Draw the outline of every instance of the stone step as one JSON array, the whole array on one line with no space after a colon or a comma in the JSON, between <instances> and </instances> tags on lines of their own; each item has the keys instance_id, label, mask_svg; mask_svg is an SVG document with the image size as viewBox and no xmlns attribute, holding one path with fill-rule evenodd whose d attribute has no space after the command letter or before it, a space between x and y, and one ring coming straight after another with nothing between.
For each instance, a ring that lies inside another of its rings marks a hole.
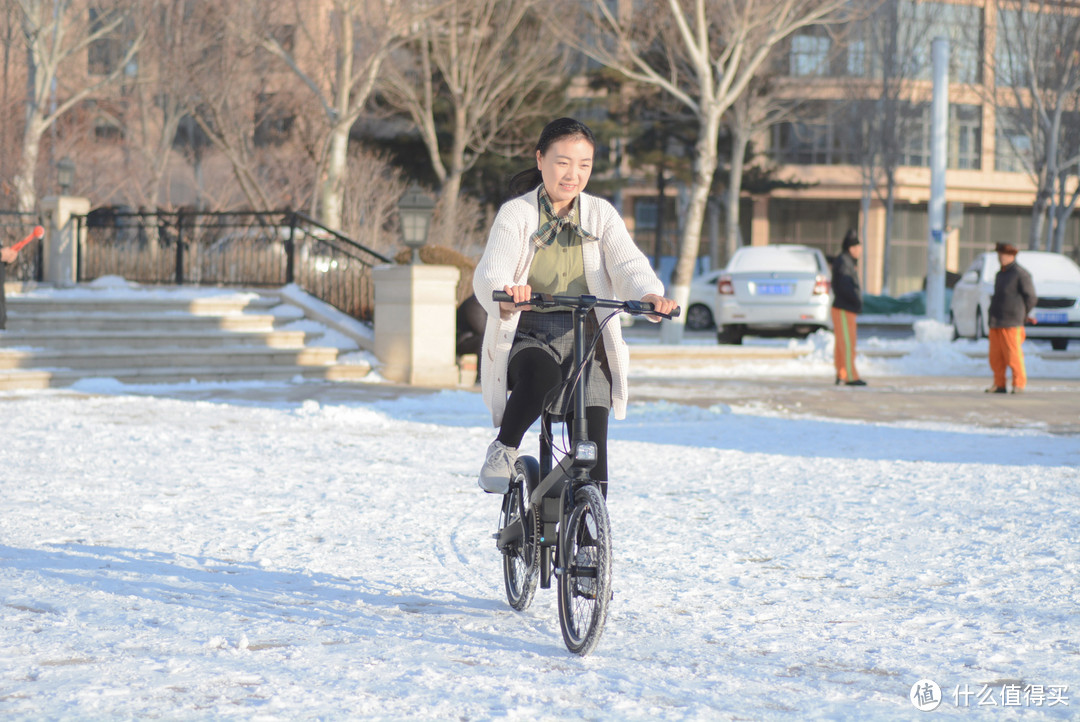
<instances>
[{"instance_id":1,"label":"stone step","mask_svg":"<svg viewBox=\"0 0 1080 722\"><path fill-rule=\"evenodd\" d=\"M176 384L193 382L210 383L224 383L242 381L290 381L296 379L350 382L363 380L370 373L370 366L363 364L338 364L326 366L253 365L227 368L218 366L118 368L89 370L67 369L0 370L0 390L61 388L70 386L83 379L92 378L111 378L125 384Z\"/></svg>"},{"instance_id":2,"label":"stone step","mask_svg":"<svg viewBox=\"0 0 1080 722\"><path fill-rule=\"evenodd\" d=\"M131 330L109 331L67 330L62 332L54 331L9 331L0 333L0 348L44 349L151 348L212 348L216 349L239 346L249 347L300 348L318 336L301 331L282 330L229 332L217 330L164 332Z\"/></svg>"},{"instance_id":3,"label":"stone step","mask_svg":"<svg viewBox=\"0 0 1080 722\"><path fill-rule=\"evenodd\" d=\"M322 332L277 329L276 324L302 319L308 309L290 301L290 309L276 309L286 298L277 290L244 290L146 288L107 290L80 287L41 294L9 294L7 331L0 331L0 389L65 387L85 378L113 378L125 384L160 384L307 379L359 382L371 372L366 362L339 364L339 349L317 345Z\"/></svg>"},{"instance_id":4,"label":"stone step","mask_svg":"<svg viewBox=\"0 0 1080 722\"><path fill-rule=\"evenodd\" d=\"M264 312L282 303L276 295L260 295L253 293L229 293L199 297L190 297L150 294L127 297L121 296L117 297L95 298L94 292L53 296L12 296L7 299L8 312L35 314L66 314L75 311L79 313L99 313L129 315L149 315L169 313L182 313L203 316L228 315L249 312Z\"/></svg>"},{"instance_id":5,"label":"stone step","mask_svg":"<svg viewBox=\"0 0 1080 722\"><path fill-rule=\"evenodd\" d=\"M172 348L119 349L61 350L44 349L40 350L0 349L0 369L99 369L160 367L221 367L270 366L286 365L293 366L325 366L336 362L338 349L325 347L306 347L289 349L233 347L211 350Z\"/></svg>"},{"instance_id":6,"label":"stone step","mask_svg":"<svg viewBox=\"0 0 1080 722\"><path fill-rule=\"evenodd\" d=\"M203 331L217 329L226 331L249 332L269 332L273 330L275 319L274 315L241 313L217 316L203 316L180 313L85 313L70 310L60 313L39 314L8 310L7 329L11 331L42 331L61 332L71 329L91 331L136 331L141 330L163 332L170 334L187 331Z\"/></svg>"}]
</instances>

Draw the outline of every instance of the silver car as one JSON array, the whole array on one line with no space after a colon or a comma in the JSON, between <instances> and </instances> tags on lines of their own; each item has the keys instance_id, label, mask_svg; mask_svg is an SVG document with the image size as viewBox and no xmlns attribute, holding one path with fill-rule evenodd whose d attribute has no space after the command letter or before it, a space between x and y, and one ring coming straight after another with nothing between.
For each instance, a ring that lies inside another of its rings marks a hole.
<instances>
[{"instance_id":1,"label":"silver car","mask_svg":"<svg viewBox=\"0 0 1080 722\"><path fill-rule=\"evenodd\" d=\"M1031 274L1038 300L1033 316L1035 324L1026 326L1026 337L1034 339L1049 339L1054 350L1066 350L1070 340L1080 339L1080 267L1068 257L1061 254L1037 251L1020 251L1016 261ZM987 335L989 306L994 287L995 277L1000 267L997 253L987 252L978 255L953 288L950 315L956 337L982 338Z\"/></svg>"},{"instance_id":2,"label":"silver car","mask_svg":"<svg viewBox=\"0 0 1080 722\"><path fill-rule=\"evenodd\" d=\"M817 330L831 327L830 309L831 305L830 270L823 254L819 249L803 245L779 244L766 246L743 246L734 253L717 282L718 339L720 343L741 344L744 335L804 337Z\"/></svg>"}]
</instances>

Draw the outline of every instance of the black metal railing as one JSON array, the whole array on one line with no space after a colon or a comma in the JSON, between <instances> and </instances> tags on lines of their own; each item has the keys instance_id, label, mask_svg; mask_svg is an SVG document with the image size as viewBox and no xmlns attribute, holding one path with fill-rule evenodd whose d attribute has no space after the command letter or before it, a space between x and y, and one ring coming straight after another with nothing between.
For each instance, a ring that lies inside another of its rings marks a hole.
<instances>
[{"instance_id":1,"label":"black metal railing","mask_svg":"<svg viewBox=\"0 0 1080 722\"><path fill-rule=\"evenodd\" d=\"M7 268L6 277L8 281L41 281L43 277L43 243L38 239L20 252L16 261ZM0 245L8 247L18 242L31 233L35 226L42 225L42 218L38 213L0 210L0 236L3 240Z\"/></svg>"},{"instance_id":2,"label":"black metal railing","mask_svg":"<svg viewBox=\"0 0 1080 722\"><path fill-rule=\"evenodd\" d=\"M370 271L375 264L394 263L391 259L356 242L301 213L289 210L264 212L248 211L209 212L187 211L129 212L104 208L77 218L81 242L78 250L77 279L84 282L110 274L143 284L179 284L260 287L296 284L309 293L356 318L369 321L373 315L374 290Z\"/></svg>"}]
</instances>

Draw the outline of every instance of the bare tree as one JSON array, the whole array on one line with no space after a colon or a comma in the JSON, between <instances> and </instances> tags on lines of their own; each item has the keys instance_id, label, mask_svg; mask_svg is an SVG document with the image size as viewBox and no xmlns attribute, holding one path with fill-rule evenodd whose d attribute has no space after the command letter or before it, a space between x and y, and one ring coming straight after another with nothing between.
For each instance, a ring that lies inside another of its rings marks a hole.
<instances>
[{"instance_id":1,"label":"bare tree","mask_svg":"<svg viewBox=\"0 0 1080 722\"><path fill-rule=\"evenodd\" d=\"M387 65L386 79L382 86L383 97L396 109L408 114L420 133L442 191L440 206L444 222L452 228L458 221L457 207L463 177L488 150L517 151L523 147L522 127L539 118L552 118L565 103L566 50L552 39L540 16L549 6L548 0L454 0L442 4L421 26L417 37Z\"/></svg>"},{"instance_id":2,"label":"bare tree","mask_svg":"<svg viewBox=\"0 0 1080 722\"><path fill-rule=\"evenodd\" d=\"M802 28L840 21L848 10L848 0L645 0L621 13L613 12L607 0L592 0L588 3L590 24L595 34L584 33L580 47L587 55L637 81L658 86L688 108L699 123L698 136L694 152L695 169L681 244L672 284L673 297L684 307L687 301L712 183L718 164L718 140L723 116L745 90L777 44ZM665 341L681 341L683 323L667 324Z\"/></svg>"},{"instance_id":3,"label":"bare tree","mask_svg":"<svg viewBox=\"0 0 1080 722\"><path fill-rule=\"evenodd\" d=\"M724 197L724 250L728 260L745 240L741 238L740 223L740 201L747 156L751 140L755 135L789 118L797 111L799 104L777 91L777 79L774 74L763 73L753 78L746 90L731 105L725 117L725 122L730 138L730 150L728 184Z\"/></svg>"},{"instance_id":4,"label":"bare tree","mask_svg":"<svg viewBox=\"0 0 1080 722\"><path fill-rule=\"evenodd\" d=\"M367 107L387 57L434 11L427 0L331 0L322 12L312 12L311 4L300 0L249 0L250 11L262 19L261 45L292 70L315 99L323 122L322 143L318 162L319 189L313 200L313 213L330 228L341 228L346 183L350 132ZM296 29L295 44L286 43L274 30L284 24Z\"/></svg>"},{"instance_id":5,"label":"bare tree","mask_svg":"<svg viewBox=\"0 0 1080 722\"><path fill-rule=\"evenodd\" d=\"M85 99L123 78L142 41L143 31L134 19L134 9L139 3L129 5L119 2L103 7L93 3L70 0L8 0L18 6L26 46L28 69L25 124L23 130L19 168L15 178L15 188L19 210L34 211L37 201L35 178L43 135L63 116Z\"/></svg>"},{"instance_id":6,"label":"bare tree","mask_svg":"<svg viewBox=\"0 0 1080 722\"><path fill-rule=\"evenodd\" d=\"M995 98L998 122L1005 126L1003 136L1013 147L1014 154L1034 180L1037 187L1028 246L1033 249L1046 248L1060 252L1063 246L1065 226L1076 206L1080 191L1074 179L1080 177L1080 152L1074 130L1080 119L1080 18L1073 12L1066 12L1061 4L1044 0L1022 0L1019 4L999 2L997 6Z\"/></svg>"}]
</instances>

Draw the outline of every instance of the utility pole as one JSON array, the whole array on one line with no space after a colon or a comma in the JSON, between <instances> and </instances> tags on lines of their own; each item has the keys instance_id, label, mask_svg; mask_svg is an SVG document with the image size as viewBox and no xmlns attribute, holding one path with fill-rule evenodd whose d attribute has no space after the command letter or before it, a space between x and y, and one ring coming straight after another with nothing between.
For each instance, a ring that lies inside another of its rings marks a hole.
<instances>
[{"instance_id":1,"label":"utility pole","mask_svg":"<svg viewBox=\"0 0 1080 722\"><path fill-rule=\"evenodd\" d=\"M945 301L945 268L946 242L945 221L946 217L945 182L947 163L949 106L948 99L948 78L949 42L947 38L938 36L932 41L933 85L931 112L931 138L930 159L931 181L928 207L929 235L927 259L926 296L926 312L928 317L942 323L946 322Z\"/></svg>"}]
</instances>

